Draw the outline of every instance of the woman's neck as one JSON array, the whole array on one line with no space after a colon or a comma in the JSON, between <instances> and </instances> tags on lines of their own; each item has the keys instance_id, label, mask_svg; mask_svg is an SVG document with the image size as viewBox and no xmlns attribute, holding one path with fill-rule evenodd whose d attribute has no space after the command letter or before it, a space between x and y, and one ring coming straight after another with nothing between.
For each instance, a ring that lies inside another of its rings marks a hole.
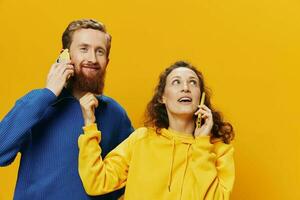
<instances>
[{"instance_id":1,"label":"woman's neck","mask_svg":"<svg viewBox=\"0 0 300 200\"><path fill-rule=\"evenodd\" d=\"M193 135L194 134L195 124L193 118L180 116L169 116L169 128L175 131L189 134Z\"/></svg>"}]
</instances>

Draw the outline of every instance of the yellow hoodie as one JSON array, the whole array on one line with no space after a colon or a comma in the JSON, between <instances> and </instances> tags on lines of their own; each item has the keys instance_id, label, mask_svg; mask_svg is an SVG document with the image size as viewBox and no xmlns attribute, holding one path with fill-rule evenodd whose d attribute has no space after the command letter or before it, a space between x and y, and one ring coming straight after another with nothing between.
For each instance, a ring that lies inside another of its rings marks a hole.
<instances>
[{"instance_id":1,"label":"yellow hoodie","mask_svg":"<svg viewBox=\"0 0 300 200\"><path fill-rule=\"evenodd\" d=\"M107 193L126 186L124 200L199 200L203 199L214 200L224 200L229 198L233 186L235 173L234 172L233 149L232 144L224 144L221 140L211 145L209 136L200 136L195 138L191 135L176 132L172 130L162 129L160 134L157 134L154 129L142 127L136 130L125 140L107 155L104 160L101 157L101 149L99 145L101 134L98 130L96 124L83 127L84 133L80 136L78 141L79 147L79 174L83 183L84 188L89 195L98 195Z\"/></svg>"}]
</instances>

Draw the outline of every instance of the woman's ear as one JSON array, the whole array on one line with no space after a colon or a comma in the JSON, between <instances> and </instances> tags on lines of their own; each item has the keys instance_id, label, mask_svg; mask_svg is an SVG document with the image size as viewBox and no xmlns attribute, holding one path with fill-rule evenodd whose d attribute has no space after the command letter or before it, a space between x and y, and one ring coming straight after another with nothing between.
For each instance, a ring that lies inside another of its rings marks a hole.
<instances>
[{"instance_id":1,"label":"woman's ear","mask_svg":"<svg viewBox=\"0 0 300 200\"><path fill-rule=\"evenodd\" d=\"M165 97L163 95L158 101L159 103L164 104L165 104Z\"/></svg>"}]
</instances>

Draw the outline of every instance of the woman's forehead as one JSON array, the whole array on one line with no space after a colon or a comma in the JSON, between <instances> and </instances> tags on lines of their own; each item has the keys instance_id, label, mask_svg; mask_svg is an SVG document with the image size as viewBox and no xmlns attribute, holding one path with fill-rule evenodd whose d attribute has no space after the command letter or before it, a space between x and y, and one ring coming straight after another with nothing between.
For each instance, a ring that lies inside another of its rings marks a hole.
<instances>
[{"instance_id":1,"label":"woman's forehead","mask_svg":"<svg viewBox=\"0 0 300 200\"><path fill-rule=\"evenodd\" d=\"M194 78L198 79L198 77L196 73L191 69L184 67L178 67L171 71L171 72L168 76L167 78L177 77L188 78Z\"/></svg>"}]
</instances>

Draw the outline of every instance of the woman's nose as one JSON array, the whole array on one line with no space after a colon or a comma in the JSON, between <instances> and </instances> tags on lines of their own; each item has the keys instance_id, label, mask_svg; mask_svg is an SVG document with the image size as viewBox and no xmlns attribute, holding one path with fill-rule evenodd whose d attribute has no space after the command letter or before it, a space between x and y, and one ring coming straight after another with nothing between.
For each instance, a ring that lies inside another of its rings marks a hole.
<instances>
[{"instance_id":1,"label":"woman's nose","mask_svg":"<svg viewBox=\"0 0 300 200\"><path fill-rule=\"evenodd\" d=\"M190 91L188 83L184 82L183 85L182 91L186 92L190 92Z\"/></svg>"}]
</instances>

